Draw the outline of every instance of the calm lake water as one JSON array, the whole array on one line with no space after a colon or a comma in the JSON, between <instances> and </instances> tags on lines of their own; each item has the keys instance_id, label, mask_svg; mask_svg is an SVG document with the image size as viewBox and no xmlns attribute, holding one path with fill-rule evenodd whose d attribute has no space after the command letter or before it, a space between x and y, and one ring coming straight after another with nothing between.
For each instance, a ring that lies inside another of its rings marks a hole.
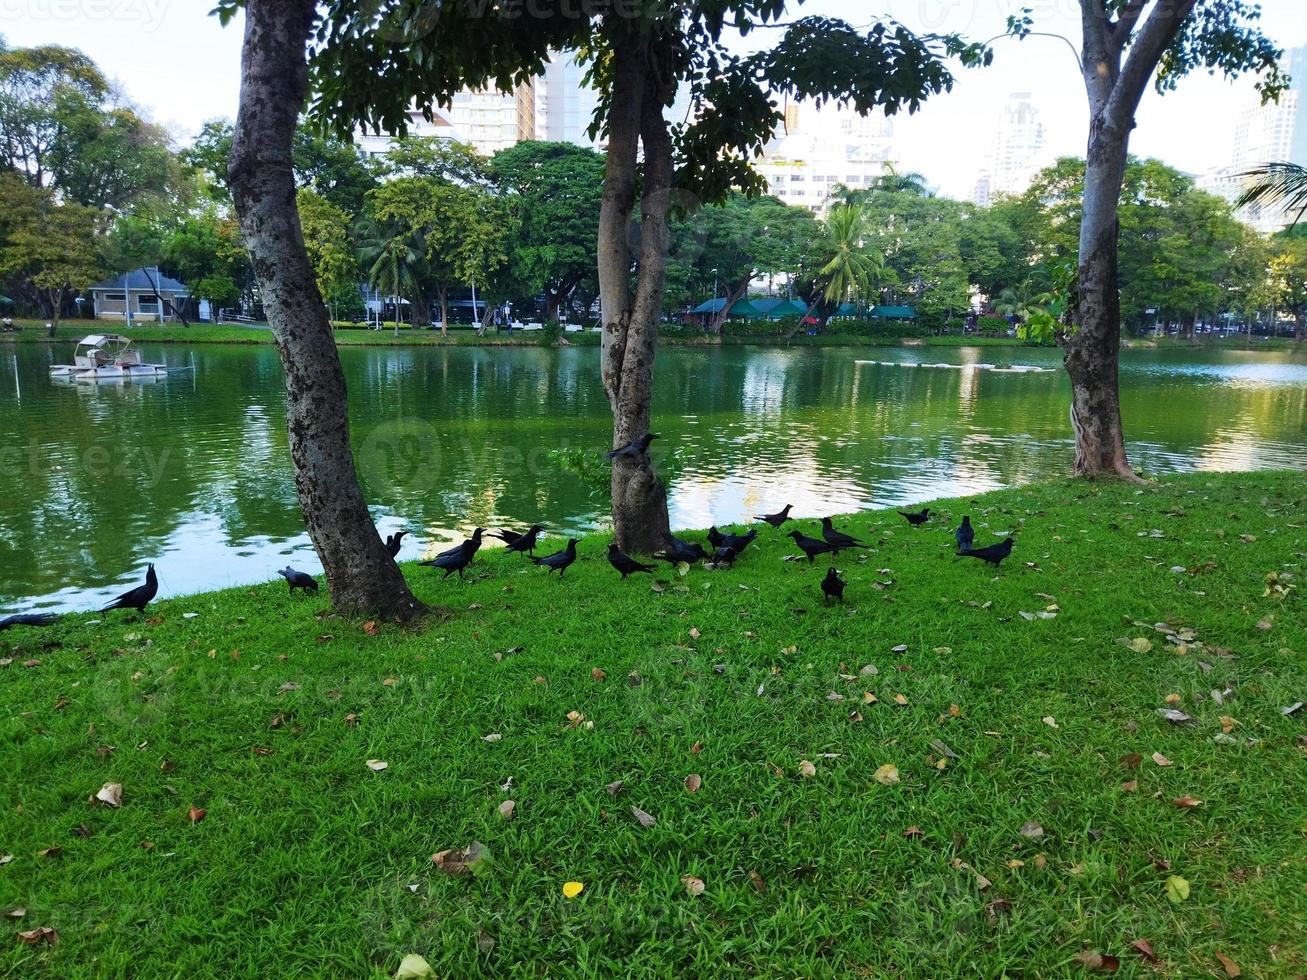
<instances>
[{"instance_id":1,"label":"calm lake water","mask_svg":"<svg viewBox=\"0 0 1307 980\"><path fill-rule=\"evenodd\" d=\"M149 385L65 385L48 379L48 366L71 360L72 347L0 347L0 608L86 609L140 579L145 560L156 561L165 596L269 579L286 563L319 572L299 514L288 461L280 365L272 348L144 346L148 360L195 365L195 371ZM654 403L657 458L670 477L672 524L693 528L738 521L792 502L797 516L814 516L982 491L1067 473L1071 456L1067 383L1058 352L1003 348L849 350L728 348L659 351ZM611 416L599 382L598 349L342 349L361 475L382 529L411 529L402 557L421 557L472 527L543 522L556 531L582 531L602 524L606 508L578 477L555 468L547 453L558 446L607 448ZM1301 354L1225 352L1126 352L1120 381L1132 462L1146 472L1307 467L1307 358ZM1007 364L1041 370L991 370Z\"/></svg>"}]
</instances>

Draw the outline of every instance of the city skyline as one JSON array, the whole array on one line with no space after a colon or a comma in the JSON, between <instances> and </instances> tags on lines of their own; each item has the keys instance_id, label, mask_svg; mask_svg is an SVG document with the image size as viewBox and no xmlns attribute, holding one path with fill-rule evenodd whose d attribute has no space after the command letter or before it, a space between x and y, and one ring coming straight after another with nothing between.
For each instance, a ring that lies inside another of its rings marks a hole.
<instances>
[{"instance_id":1,"label":"city skyline","mask_svg":"<svg viewBox=\"0 0 1307 980\"><path fill-rule=\"evenodd\" d=\"M12 5L0 13L0 34L11 47L55 42L80 49L93 58L133 104L166 129L179 145L186 145L207 119L234 118L239 80L240 23L223 28L200 7L135 0L114 6L118 18L91 16L99 7L88 7L78 17L57 16L58 6L36 5L19 15ZM894 140L889 154L900 168L920 172L942 195L972 200L983 173L993 167L995 122L1013 92L1028 92L1043 131L1042 154L1047 161L1062 155L1083 155L1085 124L1083 87L1066 43L1048 37L996 41L994 66L981 70L957 69L954 90L928 100L919 113L892 117ZM1157 158L1201 179L1234 164L1229 144L1252 96L1252 80L1225 81L1199 72L1164 97L1150 91L1141 104L1131 152ZM956 31L982 41L1002 32L1007 15L1020 10L1021 2L1004 2L982 10L975 4L889 0L884 14L920 32ZM1292 0L1265 0L1261 27L1287 51L1307 44L1307 32ZM594 104L583 96L552 112L544 98L535 108L536 133L584 131ZM1075 36L1074 4L1045 0L1033 13L1041 30ZM793 9L803 15L840 16L864 27L866 15L853 0L814 0ZM760 29L736 47L764 46L775 32ZM141 34L155 37L150 59L139 58ZM586 137L564 136L585 143Z\"/></svg>"}]
</instances>

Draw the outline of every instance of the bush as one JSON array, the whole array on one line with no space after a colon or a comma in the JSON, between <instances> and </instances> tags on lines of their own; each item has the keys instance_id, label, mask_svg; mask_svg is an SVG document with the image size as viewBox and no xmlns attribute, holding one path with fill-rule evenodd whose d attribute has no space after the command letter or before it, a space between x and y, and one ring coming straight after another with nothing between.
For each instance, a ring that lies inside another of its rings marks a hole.
<instances>
[{"instance_id":1,"label":"bush","mask_svg":"<svg viewBox=\"0 0 1307 980\"><path fill-rule=\"evenodd\" d=\"M557 319L545 321L539 334L538 341L541 346L552 347L558 345L559 340L563 333L562 325Z\"/></svg>"}]
</instances>

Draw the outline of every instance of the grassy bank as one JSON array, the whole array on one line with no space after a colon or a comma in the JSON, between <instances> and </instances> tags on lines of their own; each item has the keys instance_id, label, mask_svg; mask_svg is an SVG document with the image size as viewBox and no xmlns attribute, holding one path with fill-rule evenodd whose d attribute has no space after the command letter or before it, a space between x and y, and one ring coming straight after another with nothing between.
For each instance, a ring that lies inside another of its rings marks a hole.
<instances>
[{"instance_id":1,"label":"grassy bank","mask_svg":"<svg viewBox=\"0 0 1307 980\"><path fill-rule=\"evenodd\" d=\"M828 563L785 562L791 542L766 526L735 569L619 580L592 537L564 581L502 552L481 554L465 583L406 568L420 597L447 610L412 630L334 619L322 597L288 597L283 582L162 602L142 621L117 612L0 634L4 766L0 770L0 908L24 907L0 947L0 972L23 977L393 975L404 953L422 953L440 976L554 975L975 976L1078 974L1080 953L1118 956L1125 976L1155 972L1132 944L1143 939L1170 976L1213 976L1226 956L1248 976L1289 977L1307 971L1301 924L1307 920L1307 707L1291 717L1280 710L1307 695L1307 624L1301 588L1307 541L1307 494L1301 474L1196 475L1147 487L1058 483L939 503L930 525L913 530L892 512L866 512L839 522L875 547L838 557L849 586L846 605L824 609L816 586ZM967 512L983 541L1015 528L1018 550L999 571L951 554L951 528ZM432 864L433 853L482 841L491 857L476 875L451 876ZM44 926L58 930L59 945L27 946L12 935ZM123 785L121 808L87 802L109 782ZM1171 706L1194 719L1175 725L1157 713Z\"/></svg>"},{"instance_id":2,"label":"grassy bank","mask_svg":"<svg viewBox=\"0 0 1307 980\"><path fill-rule=\"evenodd\" d=\"M913 338L886 336L823 335L812 337L802 333L788 340L776 336L726 337L719 340L703 337L665 337L660 342L670 346L709 346L713 345L886 347L891 346L1034 346L1009 338L983 338L952 336ZM336 330L337 346L539 346L539 333L490 334L478 337L473 330L455 330L443 337L438 331L404 329L376 331L350 328ZM272 344L272 335L266 328L234 325L196 324L190 327L168 325L134 327L129 336L139 343L188 344ZM75 343L90 332L113 328L93 321L76 321L74 325L63 324L51 339L43 325L26 321L20 333L0 335L0 343ZM569 344L590 346L599 344L599 334L586 332L563 335Z\"/></svg>"}]
</instances>

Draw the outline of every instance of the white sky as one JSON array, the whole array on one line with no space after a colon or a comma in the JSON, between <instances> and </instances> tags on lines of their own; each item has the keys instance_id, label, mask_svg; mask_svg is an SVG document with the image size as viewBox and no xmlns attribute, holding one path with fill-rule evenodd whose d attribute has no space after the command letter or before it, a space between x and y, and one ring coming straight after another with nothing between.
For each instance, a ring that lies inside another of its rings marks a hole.
<instances>
[{"instance_id":1,"label":"white sky","mask_svg":"<svg viewBox=\"0 0 1307 980\"><path fill-rule=\"evenodd\" d=\"M207 118L235 116L239 81L240 22L223 29L209 14L211 0L0 0L0 33L11 46L58 43L82 49L120 84L127 97L185 142ZM961 73L953 91L928 101L918 116L896 118L896 145L905 167L921 171L946 194L968 198L985 159L986 139L1011 91L1031 91L1046 129L1047 156L1084 153L1085 127L1084 93L1071 53L1062 41L1032 37L1023 42L999 41L993 67ZM1203 75L1186 79L1179 90L1162 98L1150 91L1141 107L1131 149L1139 155L1156 156L1181 169L1195 173L1229 162L1234 117L1252 95L1248 81L1232 83ZM918 31L957 31L980 41L1002 32L1007 15L1032 6L1038 29L1075 37L1078 27L1077 0L882 0L874 9L864 0L807 0L796 12L842 17L859 26L885 14ZM1290 48L1307 43L1307 2L1303 0L1263 0L1263 28L1281 47ZM754 34L760 43L773 31Z\"/></svg>"}]
</instances>

